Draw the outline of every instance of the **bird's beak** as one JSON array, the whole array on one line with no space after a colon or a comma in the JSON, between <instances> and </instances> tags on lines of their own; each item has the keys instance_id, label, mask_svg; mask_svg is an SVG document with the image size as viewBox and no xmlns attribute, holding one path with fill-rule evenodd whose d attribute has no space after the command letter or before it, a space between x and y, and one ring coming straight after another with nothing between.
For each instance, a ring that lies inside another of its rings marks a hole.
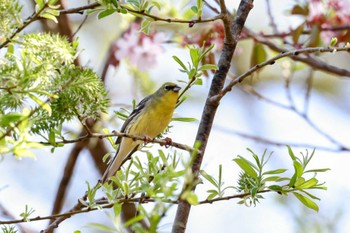
<instances>
[{"instance_id":1,"label":"bird's beak","mask_svg":"<svg viewBox=\"0 0 350 233\"><path fill-rule=\"evenodd\" d=\"M176 87L173 87L173 91L176 92L177 92L182 88L178 86L174 86Z\"/></svg>"}]
</instances>

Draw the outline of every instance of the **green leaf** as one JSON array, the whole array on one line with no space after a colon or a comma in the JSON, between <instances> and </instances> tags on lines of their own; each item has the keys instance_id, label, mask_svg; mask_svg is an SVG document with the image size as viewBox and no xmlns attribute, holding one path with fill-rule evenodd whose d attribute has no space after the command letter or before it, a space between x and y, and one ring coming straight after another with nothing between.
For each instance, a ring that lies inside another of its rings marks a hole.
<instances>
[{"instance_id":1,"label":"green leaf","mask_svg":"<svg viewBox=\"0 0 350 233\"><path fill-rule=\"evenodd\" d=\"M276 180L280 179L280 176L272 176L268 177L262 180L263 184L265 182L274 181L278 181Z\"/></svg>"},{"instance_id":2,"label":"green leaf","mask_svg":"<svg viewBox=\"0 0 350 233\"><path fill-rule=\"evenodd\" d=\"M313 169L305 171L304 173L308 173L313 172L314 173L321 172L325 172L331 170L330 168L324 168L322 169Z\"/></svg>"},{"instance_id":3,"label":"green leaf","mask_svg":"<svg viewBox=\"0 0 350 233\"><path fill-rule=\"evenodd\" d=\"M101 19L106 17L116 12L118 10L114 9L107 9L105 10L104 10L98 14L98 19Z\"/></svg>"},{"instance_id":4,"label":"green leaf","mask_svg":"<svg viewBox=\"0 0 350 233\"><path fill-rule=\"evenodd\" d=\"M301 164L297 161L295 161L294 160L293 165L295 169L295 173L297 177L301 177L303 173L303 168Z\"/></svg>"},{"instance_id":5,"label":"green leaf","mask_svg":"<svg viewBox=\"0 0 350 233\"><path fill-rule=\"evenodd\" d=\"M219 193L215 190L209 190L207 191L208 193L209 191L210 195L208 195L207 200L211 200L217 196L218 196Z\"/></svg>"},{"instance_id":6,"label":"green leaf","mask_svg":"<svg viewBox=\"0 0 350 233\"><path fill-rule=\"evenodd\" d=\"M23 115L19 113L13 112L14 113L9 113L5 115L2 115L0 119L0 125L1 127L5 127L9 126L12 122L16 122L22 119Z\"/></svg>"},{"instance_id":7,"label":"green leaf","mask_svg":"<svg viewBox=\"0 0 350 233\"><path fill-rule=\"evenodd\" d=\"M285 172L286 171L288 170L286 169L278 169L274 170L271 170L263 173L263 175L274 174L280 174Z\"/></svg>"},{"instance_id":8,"label":"green leaf","mask_svg":"<svg viewBox=\"0 0 350 233\"><path fill-rule=\"evenodd\" d=\"M254 66L261 63L265 61L267 57L267 54L263 45L259 43L255 43L255 45L254 45L251 57L251 67L255 67Z\"/></svg>"},{"instance_id":9,"label":"green leaf","mask_svg":"<svg viewBox=\"0 0 350 233\"><path fill-rule=\"evenodd\" d=\"M88 227L96 230L108 232L115 232L115 228L109 227L109 226L98 223L90 223L86 225Z\"/></svg>"},{"instance_id":10,"label":"green leaf","mask_svg":"<svg viewBox=\"0 0 350 233\"><path fill-rule=\"evenodd\" d=\"M317 213L319 210L319 208L317 204L313 201L307 197L303 195L296 192L293 192L294 196L298 198L301 203L302 203L307 207L316 211Z\"/></svg>"},{"instance_id":11,"label":"green leaf","mask_svg":"<svg viewBox=\"0 0 350 233\"><path fill-rule=\"evenodd\" d=\"M218 70L218 66L214 64L205 64L199 68L199 71L212 70Z\"/></svg>"},{"instance_id":12,"label":"green leaf","mask_svg":"<svg viewBox=\"0 0 350 233\"><path fill-rule=\"evenodd\" d=\"M197 205L198 203L198 198L196 194L194 192L190 191L191 192L186 192L185 197L189 204L193 205Z\"/></svg>"},{"instance_id":13,"label":"green leaf","mask_svg":"<svg viewBox=\"0 0 350 233\"><path fill-rule=\"evenodd\" d=\"M329 46L333 47L334 46L338 43L338 39L336 37L332 37L330 42L329 45Z\"/></svg>"},{"instance_id":14,"label":"green leaf","mask_svg":"<svg viewBox=\"0 0 350 233\"><path fill-rule=\"evenodd\" d=\"M298 43L300 36L300 34L301 36L304 30L305 24L306 23L303 23L299 25L294 31L292 35L293 43L296 44Z\"/></svg>"},{"instance_id":15,"label":"green leaf","mask_svg":"<svg viewBox=\"0 0 350 233\"><path fill-rule=\"evenodd\" d=\"M318 180L316 178L312 178L308 180L301 184L297 186L296 187L300 189L306 189L316 186L318 184Z\"/></svg>"},{"instance_id":16,"label":"green leaf","mask_svg":"<svg viewBox=\"0 0 350 233\"><path fill-rule=\"evenodd\" d=\"M36 102L40 107L44 109L48 112L49 116L51 116L52 112L52 110L49 104L43 101L34 95L30 93L28 93L28 96Z\"/></svg>"},{"instance_id":17,"label":"green leaf","mask_svg":"<svg viewBox=\"0 0 350 233\"><path fill-rule=\"evenodd\" d=\"M199 120L195 118L191 118L187 117L189 118L183 117L181 118L172 118L172 121L188 122L192 122L197 121Z\"/></svg>"},{"instance_id":18,"label":"green leaf","mask_svg":"<svg viewBox=\"0 0 350 233\"><path fill-rule=\"evenodd\" d=\"M187 71L187 68L181 60L176 56L172 56L175 61L181 66L184 71Z\"/></svg>"},{"instance_id":19,"label":"green leaf","mask_svg":"<svg viewBox=\"0 0 350 233\"><path fill-rule=\"evenodd\" d=\"M238 157L240 158L236 158L232 160L237 163L243 171L252 177L256 179L257 179L258 176L257 173L248 161L242 157Z\"/></svg>"},{"instance_id":20,"label":"green leaf","mask_svg":"<svg viewBox=\"0 0 350 233\"><path fill-rule=\"evenodd\" d=\"M216 187L218 187L217 181L212 176L208 174L203 170L201 170L200 173L203 177Z\"/></svg>"},{"instance_id":21,"label":"green leaf","mask_svg":"<svg viewBox=\"0 0 350 233\"><path fill-rule=\"evenodd\" d=\"M287 145L288 151L289 154L292 160L295 161L296 159L296 158L290 146Z\"/></svg>"},{"instance_id":22,"label":"green leaf","mask_svg":"<svg viewBox=\"0 0 350 233\"><path fill-rule=\"evenodd\" d=\"M307 16L309 14L308 10L299 5L296 5L292 8L291 13L293 15L300 15Z\"/></svg>"},{"instance_id":23,"label":"green leaf","mask_svg":"<svg viewBox=\"0 0 350 233\"><path fill-rule=\"evenodd\" d=\"M268 186L268 190L269 189L273 191L278 191L276 192L282 191L282 186L276 185L270 185L272 186Z\"/></svg>"},{"instance_id":24,"label":"green leaf","mask_svg":"<svg viewBox=\"0 0 350 233\"><path fill-rule=\"evenodd\" d=\"M198 13L198 9L197 6L192 6L191 9L193 12L197 14Z\"/></svg>"},{"instance_id":25,"label":"green leaf","mask_svg":"<svg viewBox=\"0 0 350 233\"><path fill-rule=\"evenodd\" d=\"M141 24L141 28L140 30L144 33L148 35L150 32L151 21L146 19L144 20L143 20Z\"/></svg>"},{"instance_id":26,"label":"green leaf","mask_svg":"<svg viewBox=\"0 0 350 233\"><path fill-rule=\"evenodd\" d=\"M196 68L198 67L199 63L200 59L199 61L199 50L198 48L190 47L190 55L193 66Z\"/></svg>"}]
</instances>

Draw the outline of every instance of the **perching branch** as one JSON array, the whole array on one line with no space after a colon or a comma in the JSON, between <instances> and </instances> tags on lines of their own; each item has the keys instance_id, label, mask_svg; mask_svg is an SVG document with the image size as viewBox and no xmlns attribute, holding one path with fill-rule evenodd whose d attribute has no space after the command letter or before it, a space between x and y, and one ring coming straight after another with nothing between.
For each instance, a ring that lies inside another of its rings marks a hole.
<instances>
[{"instance_id":1,"label":"perching branch","mask_svg":"<svg viewBox=\"0 0 350 233\"><path fill-rule=\"evenodd\" d=\"M173 140L165 139L150 138L143 136L139 136L113 131L113 132L109 134L97 133L93 133L87 134L71 140L65 139L64 140L55 142L58 144L68 144L80 142L93 138L97 138L101 139L109 137L125 137L132 138L132 139L144 141L146 143L154 143L159 144L159 145L168 147L170 146L187 151L191 153L195 151L196 151L200 152L196 149L187 145L176 142L171 141ZM38 142L45 145L52 145L48 142Z\"/></svg>"}]
</instances>

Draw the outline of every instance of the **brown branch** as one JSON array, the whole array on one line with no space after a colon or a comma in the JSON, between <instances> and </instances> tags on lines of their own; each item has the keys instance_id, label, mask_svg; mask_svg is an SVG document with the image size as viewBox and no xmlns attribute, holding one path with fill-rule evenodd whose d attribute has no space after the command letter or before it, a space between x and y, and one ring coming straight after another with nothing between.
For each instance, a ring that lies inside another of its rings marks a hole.
<instances>
[{"instance_id":1,"label":"brown branch","mask_svg":"<svg viewBox=\"0 0 350 233\"><path fill-rule=\"evenodd\" d=\"M140 140L149 143L154 143L158 144L162 146L166 146L166 147L170 146L187 151L191 153L196 151L200 152L198 150L194 148L187 145L176 142L174 142L170 140L158 139L156 138L150 139L144 136L138 136L125 133L122 133L114 131L112 133L108 134L95 133L87 134L83 136L81 136L75 139L67 140L65 139L61 141L58 141L55 143L60 144L68 144L80 142L93 138L97 138L102 139L102 138L118 136L119 137L126 137L131 138L136 140ZM38 142L44 145L52 145L48 142Z\"/></svg>"},{"instance_id":2,"label":"brown branch","mask_svg":"<svg viewBox=\"0 0 350 233\"><path fill-rule=\"evenodd\" d=\"M307 48L299 49L291 51L284 51L280 54L252 67L246 72L240 75L234 79L224 88L223 88L221 92L216 95L211 97L214 101L218 101L225 95L233 89L231 88L244 80L244 79L248 77L253 73L259 70L268 65L273 65L276 61L285 57L290 57L295 60L300 59L297 57L301 54L307 54L319 52L325 53L327 52L332 53L337 52L341 52L343 51L348 52L350 51L350 47L336 48L329 48L317 47L315 48ZM349 73L349 78L350 76L350 71L346 70L343 70L347 73ZM338 70L340 68L334 67ZM325 64L323 65L327 66L329 65Z\"/></svg>"},{"instance_id":3,"label":"brown branch","mask_svg":"<svg viewBox=\"0 0 350 233\"><path fill-rule=\"evenodd\" d=\"M78 210L71 210L70 212L59 214L50 215L41 217L39 216L31 218L26 219L18 219L6 221L0 221L0 224L4 224L4 225L21 223L38 221L64 218L66 219L78 214L90 212L103 209L107 209L111 208L116 204L130 203L139 204L151 203L158 202L158 200L143 196L143 197L132 198L128 199L123 198L110 203L106 198L102 198L94 202L100 206L98 207L90 208L85 206ZM240 193L242 194L237 194L226 196L210 199L211 200L206 199L198 202L198 205L209 204L215 203L215 202L231 200L231 199L244 198L251 195L250 193ZM161 202L172 204L179 204L179 200L172 200L166 199ZM274 191L266 189L256 192L261 193L273 192ZM48 229L40 231L42 233L48 233Z\"/></svg>"},{"instance_id":4,"label":"brown branch","mask_svg":"<svg viewBox=\"0 0 350 233\"><path fill-rule=\"evenodd\" d=\"M227 13L225 2L224 0L220 0L220 6L225 32L225 40L223 49L218 64L219 69L214 75L210 89L202 115L201 121L197 132L196 141L200 143L199 149L202 153L197 153L194 159L192 167L192 171L195 177L198 177L208 139L219 103L218 101L212 101L212 97L219 94L224 84L228 72L231 65L231 61L236 45L249 13L253 6L253 0L242 0L239 6L234 22L231 21L231 15ZM186 200L182 200L180 199L172 230L173 233L180 233L185 232L191 206ZM187 190L187 186L183 186L183 190ZM195 190L195 184L193 188Z\"/></svg>"},{"instance_id":5,"label":"brown branch","mask_svg":"<svg viewBox=\"0 0 350 233\"><path fill-rule=\"evenodd\" d=\"M147 13L144 11L138 11L122 5L119 5L120 9L126 10L126 11L136 15L139 15L153 20L154 21L160 21L170 23L183 23L188 24L205 23L215 21L222 18L223 17L222 15L218 15L211 18L203 19L202 18L190 20L186 20L174 18L164 18L154 15ZM94 9L100 6L102 6L98 3L93 3L91 4L79 7L60 11L61 14L72 14L77 13L82 14L84 10Z\"/></svg>"},{"instance_id":6,"label":"brown branch","mask_svg":"<svg viewBox=\"0 0 350 233\"><path fill-rule=\"evenodd\" d=\"M291 59L305 63L314 68L325 72L328 73L337 74L335 75L350 77L350 71L345 69L339 68L328 64L313 56L309 56L303 57L297 55L299 54L294 54L296 55L290 56ZM286 53L289 51L284 49L277 46L276 43L261 36L253 32L246 28L245 29L245 33L253 38L257 41L269 47L271 50L282 53ZM335 52L336 50L332 51L329 47L329 51L324 51L327 52ZM316 49L317 51L317 48L305 48L308 49ZM348 47L348 50L344 49L343 51L350 51ZM323 51L318 51L321 52Z\"/></svg>"},{"instance_id":7,"label":"brown branch","mask_svg":"<svg viewBox=\"0 0 350 233\"><path fill-rule=\"evenodd\" d=\"M275 33L270 34L260 33L258 34L265 38L282 38L286 37L291 36L295 33L295 30L290 30L289 32ZM319 28L320 31L335 31L333 32L340 31L349 30L350 28L350 24L346 24L348 25L323 27ZM300 34L307 35L312 33L312 30L305 30ZM248 37L244 39L248 39L250 37Z\"/></svg>"}]
</instances>

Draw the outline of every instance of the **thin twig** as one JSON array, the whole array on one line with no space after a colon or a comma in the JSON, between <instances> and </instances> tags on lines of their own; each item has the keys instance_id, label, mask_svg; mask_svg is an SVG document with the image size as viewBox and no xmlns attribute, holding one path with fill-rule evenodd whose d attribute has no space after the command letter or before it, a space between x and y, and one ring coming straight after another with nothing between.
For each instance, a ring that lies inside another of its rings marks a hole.
<instances>
[{"instance_id":1,"label":"thin twig","mask_svg":"<svg viewBox=\"0 0 350 233\"><path fill-rule=\"evenodd\" d=\"M273 30L273 31L275 34L279 33L278 29L273 16L272 13L271 7L270 0L266 0L267 12L269 19L270 23L269 23Z\"/></svg>"},{"instance_id":2,"label":"thin twig","mask_svg":"<svg viewBox=\"0 0 350 233\"><path fill-rule=\"evenodd\" d=\"M288 101L289 101L289 105L285 105L275 101L267 98L259 93L251 86L245 85L242 89L262 100L268 103L287 110L291 111L304 120L309 126L336 146L338 148L331 148L322 146L303 144L298 144L284 143L266 139L256 136L249 135L247 134L234 131L230 131L231 133L263 143L268 144L279 146L285 145L287 144L291 146L300 147L304 147L315 148L320 149L325 151L340 152L350 151L350 147L344 145L325 132L312 121L305 112L301 112L296 108L290 92L290 88L286 88Z\"/></svg>"}]
</instances>

